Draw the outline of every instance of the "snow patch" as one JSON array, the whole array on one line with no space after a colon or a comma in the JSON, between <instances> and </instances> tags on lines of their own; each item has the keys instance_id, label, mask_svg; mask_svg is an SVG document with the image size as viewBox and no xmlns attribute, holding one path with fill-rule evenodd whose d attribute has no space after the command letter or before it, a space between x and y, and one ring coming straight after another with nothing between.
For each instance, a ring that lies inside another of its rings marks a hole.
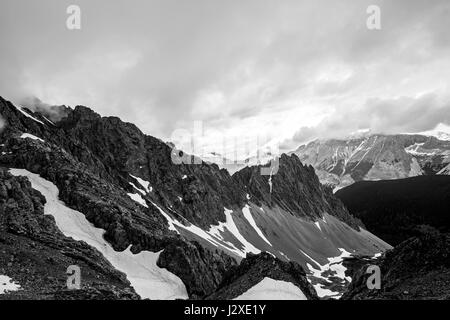
<instances>
[{"instance_id":1,"label":"snow patch","mask_svg":"<svg viewBox=\"0 0 450 320\"><path fill-rule=\"evenodd\" d=\"M270 175L268 181L270 194L272 194L273 185L272 181L272 177L273 169L272 167L271 170Z\"/></svg>"},{"instance_id":2,"label":"snow patch","mask_svg":"<svg viewBox=\"0 0 450 320\"><path fill-rule=\"evenodd\" d=\"M337 277L338 277L349 282L353 281L352 280L350 276L345 276L345 272L347 268L343 266L343 258L347 257L351 257L352 255L351 253L342 248L339 248L340 252L341 250L341 255L332 258L328 258L329 263L325 266L329 268L329 270L334 271Z\"/></svg>"},{"instance_id":3,"label":"snow patch","mask_svg":"<svg viewBox=\"0 0 450 320\"><path fill-rule=\"evenodd\" d=\"M128 196L133 200L143 206L147 208L148 208L148 207L145 200L144 200L140 194L127 193Z\"/></svg>"},{"instance_id":4,"label":"snow patch","mask_svg":"<svg viewBox=\"0 0 450 320\"><path fill-rule=\"evenodd\" d=\"M55 125L54 122L50 120L46 117L42 115L41 115L44 119L50 123L50 124Z\"/></svg>"},{"instance_id":5,"label":"snow patch","mask_svg":"<svg viewBox=\"0 0 450 320\"><path fill-rule=\"evenodd\" d=\"M130 176L137 180L140 185L145 189L147 193L152 192L153 188L150 186L150 182L147 181L140 178L136 176L134 176L130 174Z\"/></svg>"},{"instance_id":6,"label":"snow patch","mask_svg":"<svg viewBox=\"0 0 450 320\"><path fill-rule=\"evenodd\" d=\"M381 251L380 253L376 253L372 258L372 259L376 259L382 256L382 255Z\"/></svg>"},{"instance_id":7,"label":"snow patch","mask_svg":"<svg viewBox=\"0 0 450 320\"><path fill-rule=\"evenodd\" d=\"M269 242L260 229L257 225L250 211L250 209L248 205L246 205L242 210L244 216L257 233L263 240L271 246L273 245Z\"/></svg>"},{"instance_id":8,"label":"snow patch","mask_svg":"<svg viewBox=\"0 0 450 320\"><path fill-rule=\"evenodd\" d=\"M175 227L175 220L178 224L178 221L177 221L171 217L163 210L158 206L155 203L151 202L160 212L166 219L169 225L169 230L171 230L177 232L179 234L178 230Z\"/></svg>"},{"instance_id":9,"label":"snow patch","mask_svg":"<svg viewBox=\"0 0 450 320\"><path fill-rule=\"evenodd\" d=\"M321 266L318 262L311 257L303 251L304 250L299 249L303 255L304 255L314 263L320 268Z\"/></svg>"},{"instance_id":10,"label":"snow patch","mask_svg":"<svg viewBox=\"0 0 450 320\"><path fill-rule=\"evenodd\" d=\"M187 299L188 297L186 289L182 281L176 276L165 269L159 268L156 264L161 252L156 252L143 251L138 254L134 254L130 251L130 247L126 250L122 252L115 251L109 243L104 240L103 236L105 232L103 229L96 228L87 220L83 214L66 206L62 201L58 199L59 190L54 184L49 181L42 178L38 175L23 169L10 169L11 174L18 176L26 176L30 181L33 188L39 191L45 196L46 200L43 213L54 216L57 226L65 236L70 237L78 241L84 241L89 245L95 248L102 253L105 258L118 270L124 272L137 293L143 298L156 299Z\"/></svg>"},{"instance_id":11,"label":"snow patch","mask_svg":"<svg viewBox=\"0 0 450 320\"><path fill-rule=\"evenodd\" d=\"M317 294L320 298L326 297L339 298L343 295L338 292L335 292L325 288L323 288L323 285L318 283L319 284L314 284L313 286Z\"/></svg>"},{"instance_id":12,"label":"snow patch","mask_svg":"<svg viewBox=\"0 0 450 320\"><path fill-rule=\"evenodd\" d=\"M239 296L232 300L308 300L304 294L301 289L294 285L293 283L284 281L276 280L266 277L254 286Z\"/></svg>"},{"instance_id":13,"label":"snow patch","mask_svg":"<svg viewBox=\"0 0 450 320\"><path fill-rule=\"evenodd\" d=\"M19 107L16 106L14 107L24 115L29 118L43 125L44 125L44 123L26 112L23 108L19 106Z\"/></svg>"},{"instance_id":14,"label":"snow patch","mask_svg":"<svg viewBox=\"0 0 450 320\"><path fill-rule=\"evenodd\" d=\"M214 227L212 233L211 230L207 232L195 225L187 221L190 225L186 226L180 222L178 220L174 219L163 210L159 206L152 202L153 205L159 210L161 214L165 217L169 224L169 230L173 230L179 233L176 227L181 228L196 235L210 243L216 247L221 247L228 250L234 252L240 256L245 257L247 254L239 250L231 243L224 241L218 232L214 232ZM218 224L220 225L215 228L224 230L222 224ZM235 223L230 223L229 226ZM259 249L258 252L253 253L260 253ZM227 219L228 222L228 216Z\"/></svg>"},{"instance_id":15,"label":"snow patch","mask_svg":"<svg viewBox=\"0 0 450 320\"><path fill-rule=\"evenodd\" d=\"M15 291L19 290L21 288L20 285L15 282L13 282L11 278L5 275L0 275L0 294L4 294L8 292Z\"/></svg>"},{"instance_id":16,"label":"snow patch","mask_svg":"<svg viewBox=\"0 0 450 320\"><path fill-rule=\"evenodd\" d=\"M34 140L38 140L42 142L44 142L44 140L31 134L27 133L24 133L19 137L23 139L29 138Z\"/></svg>"},{"instance_id":17,"label":"snow patch","mask_svg":"<svg viewBox=\"0 0 450 320\"><path fill-rule=\"evenodd\" d=\"M232 214L233 211L226 208L224 208L224 212L226 217L226 223L220 222L219 221L219 225L215 226L211 226L208 233L223 241L223 238L220 233L225 231L224 228L227 228L230 233L242 244L243 248L242 250L238 250L234 245L228 242L226 242L236 249L236 253L240 256L245 258L246 254L250 252L256 254L260 253L261 251L255 247L244 238L239 231L233 219Z\"/></svg>"},{"instance_id":18,"label":"snow patch","mask_svg":"<svg viewBox=\"0 0 450 320\"><path fill-rule=\"evenodd\" d=\"M146 192L142 189L141 189L134 184L135 183L130 182L129 183L131 186L142 194L146 194Z\"/></svg>"},{"instance_id":19,"label":"snow patch","mask_svg":"<svg viewBox=\"0 0 450 320\"><path fill-rule=\"evenodd\" d=\"M287 261L291 261L289 257L284 253L280 251L279 250L280 255L284 257Z\"/></svg>"},{"instance_id":20,"label":"snow patch","mask_svg":"<svg viewBox=\"0 0 450 320\"><path fill-rule=\"evenodd\" d=\"M317 222L315 222L316 227L321 231L322 231L321 228L320 224L317 220Z\"/></svg>"},{"instance_id":21,"label":"snow patch","mask_svg":"<svg viewBox=\"0 0 450 320\"><path fill-rule=\"evenodd\" d=\"M335 277L339 278L343 281L351 282L352 280L350 276L345 276L345 272L347 269L343 264L343 259L346 257L351 257L351 253L342 248L338 248L341 254L336 257L328 258L328 263L321 265L304 252L300 250L303 254L315 264L316 264L318 268L314 268L311 264L307 263L306 265L313 277L324 280L329 283L333 283L328 279L331 277ZM319 297L329 296L333 298L340 298L342 294L338 292L333 292L330 290L322 288L322 284L315 284L314 287Z\"/></svg>"}]
</instances>

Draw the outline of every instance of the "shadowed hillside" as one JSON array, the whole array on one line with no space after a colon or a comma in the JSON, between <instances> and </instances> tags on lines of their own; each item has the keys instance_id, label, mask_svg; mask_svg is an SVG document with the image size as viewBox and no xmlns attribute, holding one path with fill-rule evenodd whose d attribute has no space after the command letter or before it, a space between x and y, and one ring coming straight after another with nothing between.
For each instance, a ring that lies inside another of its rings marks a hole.
<instances>
[{"instance_id":1,"label":"shadowed hillside","mask_svg":"<svg viewBox=\"0 0 450 320\"><path fill-rule=\"evenodd\" d=\"M443 232L449 232L450 220L450 176L420 176L416 177L397 180L375 181L362 181L340 190L335 195L342 200L352 215L361 219L369 230L392 245L395 245L415 234L416 229L418 225L430 225Z\"/></svg>"}]
</instances>

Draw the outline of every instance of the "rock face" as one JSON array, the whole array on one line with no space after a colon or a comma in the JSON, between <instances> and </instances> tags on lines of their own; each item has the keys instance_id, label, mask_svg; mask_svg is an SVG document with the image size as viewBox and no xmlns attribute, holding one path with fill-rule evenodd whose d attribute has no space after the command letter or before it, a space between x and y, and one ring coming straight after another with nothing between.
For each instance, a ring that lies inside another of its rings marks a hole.
<instances>
[{"instance_id":1,"label":"rock face","mask_svg":"<svg viewBox=\"0 0 450 320\"><path fill-rule=\"evenodd\" d=\"M270 177L258 174L259 167L250 167L233 175L213 164L178 164L173 161L180 154L171 145L141 132L135 125L123 122L115 117L102 117L86 107L78 106L73 109L62 106L46 111L33 112L16 106L0 98L0 113L6 124L0 134L0 167L24 169L54 184L59 192L58 196L66 206L83 214L94 227L104 230L103 238L119 253L129 248L134 255L143 252L160 252L157 264L181 279L190 298L199 298L211 295L222 282L224 275L250 253L269 252L282 261L296 261L305 269L312 259L321 263L339 254L339 247L357 253L370 255L389 248L387 244L362 229L362 223L350 215L343 205L329 190L320 184L311 167L303 166L296 156L281 156L279 171ZM90 296L95 296L104 289L98 288L85 293ZM24 220L16 220L17 228L24 228ZM71 293L60 293L68 299ZM30 215L33 211L23 211Z\"/></svg>"},{"instance_id":2,"label":"rock face","mask_svg":"<svg viewBox=\"0 0 450 320\"><path fill-rule=\"evenodd\" d=\"M267 253L263 253L256 255L248 255L246 259L242 260L240 265L232 268L228 271L218 289L212 294L206 297L207 300L228 300L233 299L241 295L248 290L253 287L266 277L276 280L291 282L301 290L308 300L314 300L318 299L317 295L314 289L306 279L306 274L301 266L294 262L284 262L277 259Z\"/></svg>"},{"instance_id":3,"label":"rock face","mask_svg":"<svg viewBox=\"0 0 450 320\"><path fill-rule=\"evenodd\" d=\"M337 191L336 196L341 199L352 214L362 220L369 230L391 244L396 245L410 237L416 232L415 230L418 225L425 224L432 226L444 233L450 232L450 177L442 175L422 176L398 180L372 181L362 181Z\"/></svg>"},{"instance_id":4,"label":"rock face","mask_svg":"<svg viewBox=\"0 0 450 320\"><path fill-rule=\"evenodd\" d=\"M450 177L439 175L434 176L422 176L398 180L374 181L361 181L340 190L336 194L346 205L352 214L360 218L371 231L385 239L395 246L393 250L388 251L376 260L370 257L353 257L347 261L353 280L342 299L450 299L450 254L449 250L450 238ZM369 276L366 272L369 265L377 264L381 271L381 289L369 290L366 284Z\"/></svg>"},{"instance_id":5,"label":"rock face","mask_svg":"<svg viewBox=\"0 0 450 320\"><path fill-rule=\"evenodd\" d=\"M405 300L410 299L414 300L421 299L442 299L446 300L450 298L450 235L441 233L428 227L424 227L418 235L403 242L393 249L386 252L382 257L370 263L379 265L381 273L381 289L368 290L366 283L369 276L366 272L368 264L364 265L356 274L353 281L342 299L400 299Z\"/></svg>"},{"instance_id":6,"label":"rock face","mask_svg":"<svg viewBox=\"0 0 450 320\"><path fill-rule=\"evenodd\" d=\"M297 217L308 217L314 220L321 219L324 212L328 212L338 217L349 225L355 228L359 226L363 227L363 224L349 214L343 204L334 197L330 189L321 185L316 175L312 166L303 165L296 155L289 156L284 153L279 160L279 164L276 174L270 175L260 175L263 166L246 167L234 174L233 177L237 182L244 185L249 194L253 196L251 200L257 204L266 203L270 208L279 207Z\"/></svg>"},{"instance_id":7,"label":"rock face","mask_svg":"<svg viewBox=\"0 0 450 320\"><path fill-rule=\"evenodd\" d=\"M317 140L301 146L292 153L297 155L303 163L314 166L321 182L338 189L349 185L355 182L365 180L378 180L397 179L423 175L435 175L450 163L450 141L438 139L432 136L418 135L371 135L366 137L344 140Z\"/></svg>"},{"instance_id":8,"label":"rock face","mask_svg":"<svg viewBox=\"0 0 450 320\"><path fill-rule=\"evenodd\" d=\"M447 166L438 172L439 175L450 175L450 164L447 165Z\"/></svg>"},{"instance_id":9,"label":"rock face","mask_svg":"<svg viewBox=\"0 0 450 320\"><path fill-rule=\"evenodd\" d=\"M1 134L4 145L0 165L9 168L23 168L36 173L55 184L60 191L59 197L70 207L84 213L86 217L94 226L105 230L104 238L119 252L130 246L135 254L142 250L159 251L174 241L183 241L175 232L168 230L167 221L153 205L145 207L132 200L127 194L135 192L130 182L140 186L138 181L131 176L131 172L150 180L155 192L148 194L150 199L164 207L171 207L176 194L183 194L191 200L177 212L203 224L214 216L214 209L208 203L221 203L216 194L213 201L208 199L214 196L206 191L210 186L197 181L197 177L191 178L192 184L181 183L182 173L189 174L190 169L203 172L201 168L173 165L170 159L171 149L164 143L154 138L145 136L133 125L121 122L116 118L102 118L88 108L78 107L69 112L69 116L58 123L48 123L40 114L32 114L33 119L22 115L24 111L31 115L30 110L19 110L8 102L2 100L1 113L8 123ZM207 279L205 274L199 288L187 288L188 292L202 292L206 283L218 284L221 276L211 273L212 279ZM203 268L209 268L208 264L221 263L227 266L235 261L226 256L226 262L216 261L221 255L209 255L213 261L200 259L196 264L204 264ZM160 265L175 273L184 271L170 257L161 260ZM30 133L44 141L27 138L20 138L22 132ZM203 256L194 245L189 253L195 256ZM201 221L199 212L205 211L211 208ZM198 213L196 209L204 198L204 206ZM137 174L126 166L137 167ZM198 187L205 195L200 199ZM214 181L214 187L218 187L219 182ZM223 216L223 209L216 215ZM145 156L144 160L134 159ZM221 173L217 172L218 179Z\"/></svg>"},{"instance_id":10,"label":"rock face","mask_svg":"<svg viewBox=\"0 0 450 320\"><path fill-rule=\"evenodd\" d=\"M0 298L15 299L71 299L73 291L67 289L66 282L67 278L66 271L70 265L78 265L82 270L82 290L77 291L77 299L139 299L124 275L113 268L109 262L95 250L86 244L66 237L58 230L52 217L44 214L43 210L45 199L39 192L31 188L31 183L24 177L14 177L3 169L0 169L0 274L9 276L21 286L21 290L12 293L8 295L0 295Z\"/></svg>"},{"instance_id":11,"label":"rock face","mask_svg":"<svg viewBox=\"0 0 450 320\"><path fill-rule=\"evenodd\" d=\"M213 252L204 248L197 242L176 241L169 244L162 253L158 262L160 267L164 267L176 274L183 280L188 290L190 298L197 299L201 298L217 289L218 284L222 281L224 275L231 267L235 265L235 260L222 252Z\"/></svg>"}]
</instances>

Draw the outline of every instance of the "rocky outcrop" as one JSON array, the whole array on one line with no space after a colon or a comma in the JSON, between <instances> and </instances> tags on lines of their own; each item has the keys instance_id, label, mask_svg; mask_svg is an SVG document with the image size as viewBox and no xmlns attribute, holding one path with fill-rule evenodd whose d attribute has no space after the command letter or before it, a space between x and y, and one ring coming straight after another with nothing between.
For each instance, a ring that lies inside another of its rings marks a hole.
<instances>
[{"instance_id":1,"label":"rocky outcrop","mask_svg":"<svg viewBox=\"0 0 450 320\"><path fill-rule=\"evenodd\" d=\"M364 265L355 275L349 289L341 299L399 299L403 300L432 299L450 299L450 235L440 233L435 229L428 227L423 227L420 234L405 241L400 244L393 249L388 251L380 258ZM369 264L375 264L379 265L381 273L381 289L377 289L369 290L366 285L369 275L366 271Z\"/></svg>"},{"instance_id":2,"label":"rocky outcrop","mask_svg":"<svg viewBox=\"0 0 450 320\"><path fill-rule=\"evenodd\" d=\"M441 169L438 173L440 175L450 175L450 164L448 164L445 168Z\"/></svg>"},{"instance_id":3,"label":"rocky outcrop","mask_svg":"<svg viewBox=\"0 0 450 320\"><path fill-rule=\"evenodd\" d=\"M12 176L4 168L0 168L0 274L6 274L19 284L21 289L6 295L0 295L0 299L70 299L74 297L75 292L66 288L67 277L66 270L71 265L78 265L82 272L82 290L76 293L77 299L139 299L124 275L113 268L109 262L105 260L101 254L83 242L79 242L64 236L58 229L52 216L44 215L45 198L37 191L31 188L30 182L25 178Z\"/></svg>"},{"instance_id":4,"label":"rocky outcrop","mask_svg":"<svg viewBox=\"0 0 450 320\"><path fill-rule=\"evenodd\" d=\"M308 300L313 300L318 299L317 295L314 289L307 280L305 272L301 266L294 262L284 262L274 257L267 253L262 253L258 255L248 254L246 259L243 259L240 265L231 268L227 273L217 290L205 298L208 300L214 299L218 300L227 299L227 300L236 298L257 284L266 277L276 280L291 282L301 290Z\"/></svg>"},{"instance_id":5,"label":"rocky outcrop","mask_svg":"<svg viewBox=\"0 0 450 320\"><path fill-rule=\"evenodd\" d=\"M262 175L261 170L263 166L246 167L234 174L233 177L238 183L244 185L253 202L257 204L264 203L271 207L277 206L297 217L304 217L314 220L321 219L325 212L335 216L355 228L363 225L360 221L351 216L341 202L335 198L330 189L320 183L316 175L312 166L303 165L296 155L289 156L284 154L279 158L278 167L273 166L277 174L269 175ZM266 166L268 172L270 172L270 167Z\"/></svg>"},{"instance_id":6,"label":"rocky outcrop","mask_svg":"<svg viewBox=\"0 0 450 320\"><path fill-rule=\"evenodd\" d=\"M68 119L63 119L60 123L40 125L34 120L25 116L8 102L3 102L0 107L6 121L6 128L0 135L4 144L1 149L4 154L0 158L0 165L9 168L23 168L38 174L56 185L60 192L59 196L69 207L83 213L94 226L105 230L104 238L119 252L130 246L133 253L138 253L143 250L160 251L174 243L190 248L184 255L191 255L189 262L196 265L197 270L202 270L202 281L191 281L192 274L176 267L178 256L162 254L163 259L159 262L160 266L172 270L188 284L189 290L194 293L210 292L215 284L221 281L219 272L215 272L216 265L222 265L222 270L232 263L231 258L211 253L205 248L191 244L173 231L168 230L167 220L152 206L145 207L135 202L126 194L136 192L129 182L136 182L117 159L127 164L137 161L135 157L146 155L145 165L149 173L151 184L154 192L145 196L150 200L157 203L164 208L170 207L177 195L186 189L185 198L192 198L185 207L177 206L177 210L184 207L186 216L191 212L202 225L207 225L208 219L214 219L214 209L207 205L208 201L216 207L220 200L212 191L206 189L212 186L220 189L220 182L211 177L209 185L201 183L197 175L193 175L189 170L201 171L203 177L211 174L225 175L225 171L220 172L216 167L205 165L206 169L185 167L187 179L182 179L183 166L177 166L170 162L170 148L155 138L145 136L133 125L122 123L116 118L102 118L87 108L79 107L72 111ZM147 152L134 149L133 136L137 135L151 152ZM205 205L201 210L195 211L205 197L198 194L196 186L200 187L210 200L205 200ZM19 138L22 132L31 133L45 141ZM212 210L202 217L200 213L208 209ZM131 172L142 177L148 177L142 173ZM31 114L39 120L39 115ZM224 215L222 207L219 215ZM197 261L194 257L204 257ZM131 169L137 166L130 164Z\"/></svg>"},{"instance_id":7,"label":"rocky outcrop","mask_svg":"<svg viewBox=\"0 0 450 320\"><path fill-rule=\"evenodd\" d=\"M158 263L159 266L167 269L182 278L186 286L190 298L194 299L198 299L210 294L215 291L223 279L224 274L233 266L237 264L235 260L222 252L217 251L213 252L206 249L196 242L191 242L177 241L169 244L161 254Z\"/></svg>"}]
</instances>

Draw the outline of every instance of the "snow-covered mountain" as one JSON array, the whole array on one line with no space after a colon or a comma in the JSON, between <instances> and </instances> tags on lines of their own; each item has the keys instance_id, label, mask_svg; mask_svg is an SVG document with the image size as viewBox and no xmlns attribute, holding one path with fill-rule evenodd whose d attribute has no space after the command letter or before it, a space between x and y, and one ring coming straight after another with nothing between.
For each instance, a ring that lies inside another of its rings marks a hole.
<instances>
[{"instance_id":1,"label":"snow-covered mountain","mask_svg":"<svg viewBox=\"0 0 450 320\"><path fill-rule=\"evenodd\" d=\"M416 134L422 135L435 137L440 140L450 141L450 126L441 123L434 128L434 129L417 133Z\"/></svg>"},{"instance_id":2,"label":"snow-covered mountain","mask_svg":"<svg viewBox=\"0 0 450 320\"><path fill-rule=\"evenodd\" d=\"M86 107L62 108L63 116L50 119L43 110L32 112L0 98L0 112L5 124L0 136L0 236L0 245L5 254L0 257L0 274L22 289L10 293L19 298L59 298L63 297L128 299L141 298L161 299L218 297L232 299L253 294L262 288L278 286L279 290L310 299L329 296L339 297L351 280L343 263L345 258L355 255L373 256L390 248L388 244L367 231L359 220L354 218L328 188L322 185L310 166L302 164L296 155L281 155L277 174L261 175L262 165L248 166L232 175L214 165L204 162L196 165L178 164L171 161L179 152L159 139L145 135L134 125L113 117L102 117ZM67 291L65 285L67 265L80 265L85 273L82 291ZM35 260L14 254L19 249ZM230 278L230 273L240 274L240 278ZM292 288L286 281L297 287L303 294ZM59 108L52 108L53 115Z\"/></svg>"},{"instance_id":3,"label":"snow-covered mountain","mask_svg":"<svg viewBox=\"0 0 450 320\"><path fill-rule=\"evenodd\" d=\"M442 171L450 162L450 141L438 139L432 136L413 134L387 135L374 134L363 137L340 140L336 139L322 140L316 140L301 146L292 153L297 155L303 163L312 165L316 170L321 182L339 189L351 184L356 181L367 180L382 180L403 178L426 174L436 174Z\"/></svg>"},{"instance_id":4,"label":"snow-covered mountain","mask_svg":"<svg viewBox=\"0 0 450 320\"><path fill-rule=\"evenodd\" d=\"M245 158L241 160L237 159L233 160L223 156L221 154L213 152L206 154L200 157L206 162L212 164L217 164L220 169L225 169L232 175L238 171L246 167L261 165L266 165L280 155L275 155L269 152L260 151L256 154Z\"/></svg>"}]
</instances>

